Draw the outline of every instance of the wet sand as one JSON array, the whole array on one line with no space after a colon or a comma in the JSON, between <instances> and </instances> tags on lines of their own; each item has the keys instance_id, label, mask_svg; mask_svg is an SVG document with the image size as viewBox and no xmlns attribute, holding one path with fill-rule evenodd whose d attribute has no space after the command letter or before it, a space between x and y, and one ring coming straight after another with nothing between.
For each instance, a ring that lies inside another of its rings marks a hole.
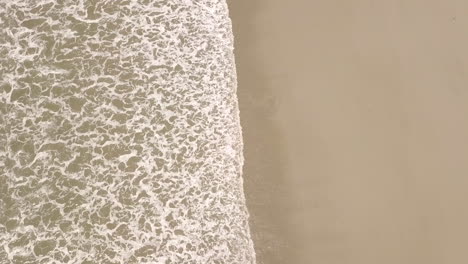
<instances>
[{"instance_id":1,"label":"wet sand","mask_svg":"<svg viewBox=\"0 0 468 264\"><path fill-rule=\"evenodd\" d=\"M251 226L259 264L295 263L348 264L418 264L465 263L468 259L464 249L468 243L468 212L466 204L468 200L468 74L468 36L466 32L468 3L461 1L370 1L230 0L230 9L236 41L236 57L239 85L238 89L245 148L244 182L251 219Z\"/></svg>"}]
</instances>

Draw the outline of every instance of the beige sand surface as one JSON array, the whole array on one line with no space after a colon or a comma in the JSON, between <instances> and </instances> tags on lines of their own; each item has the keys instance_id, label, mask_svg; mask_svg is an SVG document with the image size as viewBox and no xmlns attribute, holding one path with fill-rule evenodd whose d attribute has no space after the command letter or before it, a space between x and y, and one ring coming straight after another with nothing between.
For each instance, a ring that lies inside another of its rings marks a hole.
<instances>
[{"instance_id":1,"label":"beige sand surface","mask_svg":"<svg viewBox=\"0 0 468 264\"><path fill-rule=\"evenodd\" d=\"M259 264L397 264L439 264L468 263L468 30L468 1L404 0L382 1L360 0L230 0L230 6L234 27L239 84L239 95L245 147L245 185Z\"/></svg>"}]
</instances>

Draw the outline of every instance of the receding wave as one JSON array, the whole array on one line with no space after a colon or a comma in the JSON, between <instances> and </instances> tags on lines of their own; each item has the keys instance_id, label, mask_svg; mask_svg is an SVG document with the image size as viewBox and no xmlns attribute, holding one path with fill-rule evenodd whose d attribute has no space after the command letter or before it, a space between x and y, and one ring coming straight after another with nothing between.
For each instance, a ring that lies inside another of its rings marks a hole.
<instances>
[{"instance_id":1,"label":"receding wave","mask_svg":"<svg viewBox=\"0 0 468 264\"><path fill-rule=\"evenodd\" d=\"M124 1L26 0L12 1L0 0L0 221L0 263L97 263L101 264L122 263L255 263L255 255L249 232L248 218L242 186L242 141L237 98L232 32L226 2L217 0L128 0Z\"/></svg>"}]
</instances>

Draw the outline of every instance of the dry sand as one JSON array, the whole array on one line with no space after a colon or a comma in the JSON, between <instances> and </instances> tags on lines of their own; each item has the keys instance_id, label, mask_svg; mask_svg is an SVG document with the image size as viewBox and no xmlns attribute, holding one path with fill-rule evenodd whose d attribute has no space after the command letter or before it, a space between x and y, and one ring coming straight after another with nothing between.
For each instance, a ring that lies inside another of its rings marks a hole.
<instances>
[{"instance_id":1,"label":"dry sand","mask_svg":"<svg viewBox=\"0 0 468 264\"><path fill-rule=\"evenodd\" d=\"M405 0L383 1L359 0L350 1L324 0L230 0L230 6L235 35L241 112L245 147L245 185L259 264L313 264L435 264L468 263L468 161L468 22L466 1Z\"/></svg>"}]
</instances>

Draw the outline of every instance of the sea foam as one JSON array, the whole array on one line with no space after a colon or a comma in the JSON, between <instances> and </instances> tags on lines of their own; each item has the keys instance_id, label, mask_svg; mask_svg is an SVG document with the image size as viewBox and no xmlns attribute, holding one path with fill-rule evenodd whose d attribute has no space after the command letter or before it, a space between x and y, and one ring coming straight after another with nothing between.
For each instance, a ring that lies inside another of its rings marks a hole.
<instances>
[{"instance_id":1,"label":"sea foam","mask_svg":"<svg viewBox=\"0 0 468 264\"><path fill-rule=\"evenodd\" d=\"M255 263L255 255L249 231L248 218L242 184L242 140L236 91L236 74L233 53L233 35L225 0L128 0L124 1L44 0L0 1L0 208L0 263L126 263Z\"/></svg>"}]
</instances>

